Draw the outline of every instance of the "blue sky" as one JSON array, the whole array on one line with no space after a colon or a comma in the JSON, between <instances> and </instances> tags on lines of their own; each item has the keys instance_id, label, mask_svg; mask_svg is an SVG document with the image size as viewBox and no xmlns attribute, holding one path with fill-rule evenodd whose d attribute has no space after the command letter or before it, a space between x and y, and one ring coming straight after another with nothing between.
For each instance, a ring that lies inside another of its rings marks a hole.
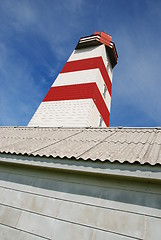
<instances>
[{"instance_id":1,"label":"blue sky","mask_svg":"<svg viewBox=\"0 0 161 240\"><path fill-rule=\"evenodd\" d=\"M80 37L93 34L94 31L104 31L112 35L112 38L116 45L117 51L119 56L118 63L114 69L112 92L112 101L110 126L139 126L143 127L150 126L161 126L161 63L160 59L161 49L161 0L115 0L111 1L107 0L101 0L97 1L93 0L26 0L7 0L0 3L0 110L0 125L7 126L23 126L27 125L29 121L76 45Z\"/></svg>"}]
</instances>

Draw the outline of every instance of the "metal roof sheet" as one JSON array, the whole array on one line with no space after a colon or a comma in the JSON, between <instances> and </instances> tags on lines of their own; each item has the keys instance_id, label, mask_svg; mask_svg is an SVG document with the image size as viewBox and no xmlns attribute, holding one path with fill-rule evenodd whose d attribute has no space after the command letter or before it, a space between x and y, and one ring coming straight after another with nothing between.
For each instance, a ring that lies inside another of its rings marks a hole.
<instances>
[{"instance_id":1,"label":"metal roof sheet","mask_svg":"<svg viewBox=\"0 0 161 240\"><path fill-rule=\"evenodd\" d=\"M152 165L161 164L161 128L52 128L34 127L36 128L28 127L0 127L0 153L23 154L38 156L53 157L69 158L73 157L77 159L90 160L110 161L111 162L118 161L121 163L126 162L133 163L137 161L141 164L147 163Z\"/></svg>"}]
</instances>

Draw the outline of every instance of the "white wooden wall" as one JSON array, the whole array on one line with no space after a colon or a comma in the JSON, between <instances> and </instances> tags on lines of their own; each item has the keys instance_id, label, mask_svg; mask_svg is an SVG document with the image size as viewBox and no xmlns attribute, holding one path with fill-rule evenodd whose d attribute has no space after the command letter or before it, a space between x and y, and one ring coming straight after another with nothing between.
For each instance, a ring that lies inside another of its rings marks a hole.
<instances>
[{"instance_id":1,"label":"white wooden wall","mask_svg":"<svg viewBox=\"0 0 161 240\"><path fill-rule=\"evenodd\" d=\"M97 176L77 174L73 174L70 172L60 172L17 167L1 165L0 168L0 239L19 240L21 239L26 240L51 239L64 240L90 240L102 240L106 239L111 240L130 240L134 239L157 240L161 239L161 191L160 184L147 182L137 182L129 180L124 180Z\"/></svg>"}]
</instances>

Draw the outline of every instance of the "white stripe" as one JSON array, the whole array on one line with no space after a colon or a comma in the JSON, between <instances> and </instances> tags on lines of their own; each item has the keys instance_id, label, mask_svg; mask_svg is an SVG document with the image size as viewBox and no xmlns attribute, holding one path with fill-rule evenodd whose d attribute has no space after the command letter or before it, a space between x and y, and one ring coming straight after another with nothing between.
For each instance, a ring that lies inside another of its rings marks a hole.
<instances>
[{"instance_id":1,"label":"white stripe","mask_svg":"<svg viewBox=\"0 0 161 240\"><path fill-rule=\"evenodd\" d=\"M68 61L72 61L77 60L86 59L90 58L97 57L101 56L106 67L107 65L107 59L108 59L105 47L103 44L99 46L90 47L81 49L77 49L73 51L73 52L69 58Z\"/></svg>"},{"instance_id":2,"label":"white stripe","mask_svg":"<svg viewBox=\"0 0 161 240\"><path fill-rule=\"evenodd\" d=\"M100 114L92 99L82 99L78 100L66 100L60 101L42 102L28 125L28 126L33 127L33 126L58 127L62 127L60 126L67 127L98 127L99 123Z\"/></svg>"},{"instance_id":3,"label":"white stripe","mask_svg":"<svg viewBox=\"0 0 161 240\"><path fill-rule=\"evenodd\" d=\"M64 86L76 84L89 83L95 82L102 96L105 101L107 107L110 113L111 97L107 89L106 96L105 100L103 95L104 91L104 86L105 84L102 76L99 69L93 69L91 70L84 70L80 71L63 73L59 74L52 86L52 87L59 86Z\"/></svg>"},{"instance_id":4,"label":"white stripe","mask_svg":"<svg viewBox=\"0 0 161 240\"><path fill-rule=\"evenodd\" d=\"M69 58L67 62L69 62L79 60L91 58L95 57L99 57L101 56L105 65L106 70L108 65L108 68L110 68L110 72L109 77L112 83L112 69L109 57L106 51L106 49L104 45L100 45L100 46L91 47L87 48L79 49L74 50L70 57ZM109 74L109 71L108 72Z\"/></svg>"}]
</instances>

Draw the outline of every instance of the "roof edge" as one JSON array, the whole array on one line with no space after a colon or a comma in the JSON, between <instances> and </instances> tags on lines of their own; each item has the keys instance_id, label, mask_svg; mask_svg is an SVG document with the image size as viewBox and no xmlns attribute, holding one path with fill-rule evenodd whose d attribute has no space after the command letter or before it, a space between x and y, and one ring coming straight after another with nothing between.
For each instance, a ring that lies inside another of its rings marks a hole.
<instances>
[{"instance_id":1,"label":"roof edge","mask_svg":"<svg viewBox=\"0 0 161 240\"><path fill-rule=\"evenodd\" d=\"M141 165L137 163L135 167L131 167L132 165L128 163L124 164L124 165L118 162L113 163L109 162L104 162L104 168L102 168L102 163L98 162L92 162L92 166L90 161L78 160L76 165L75 158L70 159L66 158L62 159L58 157L54 158L35 156L30 156L26 155L24 156L19 154L17 158L17 154L0 154L0 165L13 165L23 167L27 166L31 168L43 168L47 170L60 171L64 171L75 172L81 174L90 174L99 175L103 177L110 177L119 178L134 179L140 181L151 181L156 182L161 181L161 172L157 165L153 166L157 170L152 171L151 167L147 165ZM118 168L119 165L122 168Z\"/></svg>"}]
</instances>

